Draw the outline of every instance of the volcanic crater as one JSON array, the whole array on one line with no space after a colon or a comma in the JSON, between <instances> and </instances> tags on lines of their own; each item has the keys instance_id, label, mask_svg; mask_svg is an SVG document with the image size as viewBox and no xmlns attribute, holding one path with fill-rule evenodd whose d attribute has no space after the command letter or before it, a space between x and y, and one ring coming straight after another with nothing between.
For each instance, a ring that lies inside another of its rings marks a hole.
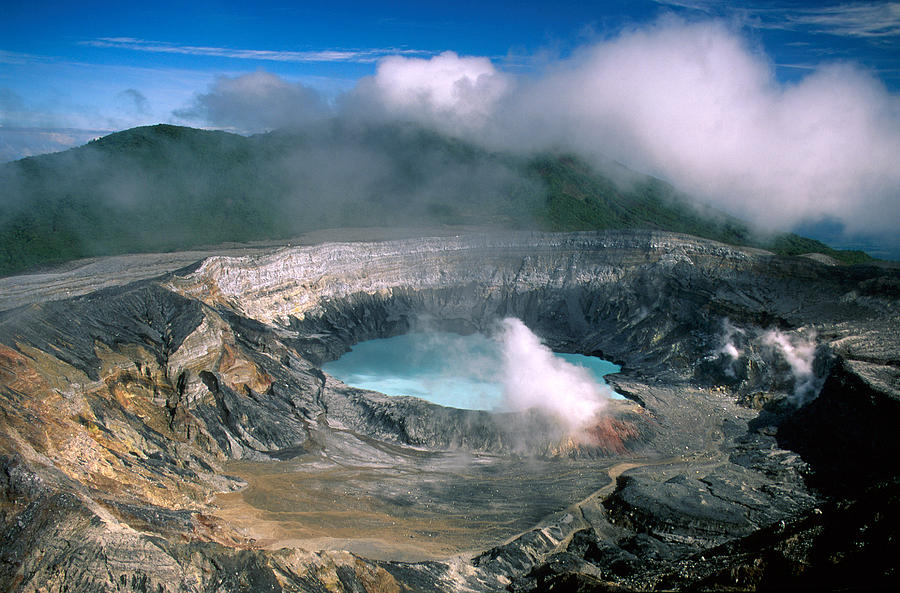
<instances>
[{"instance_id":1,"label":"volcanic crater","mask_svg":"<svg viewBox=\"0 0 900 593\"><path fill-rule=\"evenodd\" d=\"M885 266L837 266L660 231L565 233L499 233L274 247L214 255L164 274L151 255L118 278L114 261L22 279L32 289L7 302L0 316L0 513L0 583L9 591L469 591L629 590L835 586L886 586L895 581L896 536L883 522L898 506L895 460L900 401L900 272ZM503 413L460 409L348 387L321 370L358 342L407 333L425 319L438 330L482 333L507 316L519 319L556 351L601 356L623 367L610 381L627 400L609 400L602 415L577 435L537 409ZM169 255L169 267L187 263Z\"/></svg>"}]
</instances>

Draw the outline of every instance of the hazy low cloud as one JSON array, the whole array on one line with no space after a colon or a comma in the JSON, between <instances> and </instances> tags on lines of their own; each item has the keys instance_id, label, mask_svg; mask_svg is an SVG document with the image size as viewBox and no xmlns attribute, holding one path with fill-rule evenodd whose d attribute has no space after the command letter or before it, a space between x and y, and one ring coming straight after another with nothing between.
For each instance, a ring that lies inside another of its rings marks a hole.
<instances>
[{"instance_id":1,"label":"hazy low cloud","mask_svg":"<svg viewBox=\"0 0 900 593\"><path fill-rule=\"evenodd\" d=\"M288 82L276 75L263 71L258 71L233 78L224 76L218 77L207 93L197 95L190 107L173 112L178 118L194 121L202 121L210 125L245 132L257 132L276 128L301 126L319 120L329 113L326 104L316 91L301 84Z\"/></svg>"},{"instance_id":2,"label":"hazy low cloud","mask_svg":"<svg viewBox=\"0 0 900 593\"><path fill-rule=\"evenodd\" d=\"M688 23L673 18L585 48L572 57L549 65L540 77L516 80L476 61L445 54L427 61L393 58L356 92L370 92L397 116L488 141L501 148L542 149L556 147L619 160L636 169L658 175L699 198L767 228L789 228L801 222L828 218L840 220L850 233L889 233L900 219L900 170L895 163L900 151L900 103L872 74L850 64L831 64L819 68L797 84L783 85L776 80L771 62L731 28L720 22Z\"/></svg>"},{"instance_id":3,"label":"hazy low cloud","mask_svg":"<svg viewBox=\"0 0 900 593\"><path fill-rule=\"evenodd\" d=\"M660 176L698 198L766 228L788 229L802 222L837 219L849 233L891 236L900 217L900 169L895 165L900 151L900 101L874 75L851 63L824 64L795 84L778 82L770 59L735 29L720 21L690 22L666 19L584 48L567 58L551 62L538 74L519 78L498 70L488 58L460 56L450 51L428 59L393 56L380 60L376 73L337 100L333 111L312 90L265 72L218 80L208 93L198 96L193 106L176 114L212 125L250 131L304 123L328 115L409 120L501 149L524 150L562 149L620 161L636 170Z\"/></svg>"},{"instance_id":4,"label":"hazy low cloud","mask_svg":"<svg viewBox=\"0 0 900 593\"><path fill-rule=\"evenodd\" d=\"M52 116L29 107L25 100L15 92L7 88L0 87L0 163L40 154L65 150L85 143L91 139L107 134L110 130L98 130L71 128L59 126ZM0 188L0 194L13 192L8 188Z\"/></svg>"},{"instance_id":5,"label":"hazy low cloud","mask_svg":"<svg viewBox=\"0 0 900 593\"><path fill-rule=\"evenodd\" d=\"M137 89L129 88L118 93L117 97L119 105L124 111L138 115L145 115L149 113L149 103L145 95Z\"/></svg>"},{"instance_id":6,"label":"hazy low cloud","mask_svg":"<svg viewBox=\"0 0 900 593\"><path fill-rule=\"evenodd\" d=\"M0 125L0 163L11 161L30 156L62 151L77 146L82 145L93 139L109 134L111 130L91 130L72 128L9 127ZM3 187L3 198L14 193L11 188Z\"/></svg>"},{"instance_id":7,"label":"hazy low cloud","mask_svg":"<svg viewBox=\"0 0 900 593\"><path fill-rule=\"evenodd\" d=\"M15 125L16 122L21 120L26 111L25 103L21 97L11 89L0 87L0 126L4 126Z\"/></svg>"},{"instance_id":8,"label":"hazy low cloud","mask_svg":"<svg viewBox=\"0 0 900 593\"><path fill-rule=\"evenodd\" d=\"M894 164L900 151L900 106L875 77L848 64L826 65L795 85L778 84L768 59L748 46L742 37L720 23L687 24L679 21L669 21L587 48L573 58L554 66L541 79L521 86L497 116L498 134L518 133L517 145L527 140L558 144L588 153L602 153L641 170L659 175L701 198L764 226L787 228L803 220L829 216L843 221L850 231L889 231L900 218L897 192L900 187L900 172Z\"/></svg>"}]
</instances>

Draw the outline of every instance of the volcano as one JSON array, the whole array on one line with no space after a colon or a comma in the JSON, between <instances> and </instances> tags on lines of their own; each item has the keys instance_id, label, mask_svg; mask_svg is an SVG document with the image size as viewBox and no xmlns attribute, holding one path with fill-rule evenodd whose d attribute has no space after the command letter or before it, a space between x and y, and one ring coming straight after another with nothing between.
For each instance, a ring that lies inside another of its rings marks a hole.
<instances>
[{"instance_id":1,"label":"volcano","mask_svg":"<svg viewBox=\"0 0 900 593\"><path fill-rule=\"evenodd\" d=\"M0 324L0 584L8 591L558 591L889 586L895 578L897 487L895 431L900 417L900 273L885 265L840 266L665 231L442 233L388 240L335 240L101 259L39 274L7 278ZM408 333L423 317L441 331L482 333L507 316L518 318L553 350L600 356L622 366L609 382L626 400L611 400L583 440L537 408L504 413L446 408L413 397L393 397L347 386L321 370L358 342ZM818 391L801 402L794 397L799 380L783 353L765 340L776 329L787 343L802 343Z\"/></svg>"}]
</instances>

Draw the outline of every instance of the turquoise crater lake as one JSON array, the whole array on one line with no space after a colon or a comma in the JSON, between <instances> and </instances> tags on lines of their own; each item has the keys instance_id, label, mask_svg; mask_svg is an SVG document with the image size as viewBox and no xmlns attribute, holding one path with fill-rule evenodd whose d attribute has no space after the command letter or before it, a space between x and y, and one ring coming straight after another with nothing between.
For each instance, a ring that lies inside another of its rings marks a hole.
<instances>
[{"instance_id":1,"label":"turquoise crater lake","mask_svg":"<svg viewBox=\"0 0 900 593\"><path fill-rule=\"evenodd\" d=\"M407 333L391 338L371 340L359 343L339 359L325 364L322 368L328 374L351 386L395 396L414 396L448 407L478 410L501 409L503 402L503 345L501 341L476 333L464 336L446 332ZM619 365L596 357L554 352L555 357L586 369L600 385L605 384L603 376L620 371ZM623 397L609 390L609 397Z\"/></svg>"}]
</instances>

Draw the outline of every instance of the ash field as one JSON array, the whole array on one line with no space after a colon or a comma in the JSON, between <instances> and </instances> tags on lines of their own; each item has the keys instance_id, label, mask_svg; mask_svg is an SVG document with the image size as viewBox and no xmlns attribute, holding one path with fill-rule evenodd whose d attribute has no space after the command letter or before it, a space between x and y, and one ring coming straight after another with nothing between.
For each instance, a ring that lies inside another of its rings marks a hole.
<instances>
[{"instance_id":1,"label":"ash field","mask_svg":"<svg viewBox=\"0 0 900 593\"><path fill-rule=\"evenodd\" d=\"M896 586L900 380L900 271L872 263L847 266L663 231L493 232L371 240L333 241L101 259L61 270L4 278L0 335L0 589L11 591L368 591L546 591L838 589L886 588ZM623 367L607 380L626 400L612 400L576 430L537 408L495 412L456 409L349 387L320 370L360 341L406 334L424 319L440 331L488 333L503 318L517 318L555 351L600 356Z\"/></svg>"}]
</instances>

